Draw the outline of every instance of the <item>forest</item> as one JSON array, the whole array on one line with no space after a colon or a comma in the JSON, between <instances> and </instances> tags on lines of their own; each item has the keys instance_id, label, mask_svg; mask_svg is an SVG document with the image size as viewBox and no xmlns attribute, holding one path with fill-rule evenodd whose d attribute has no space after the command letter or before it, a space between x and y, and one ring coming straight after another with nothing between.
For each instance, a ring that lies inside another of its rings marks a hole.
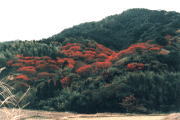
<instances>
[{"instance_id":1,"label":"forest","mask_svg":"<svg viewBox=\"0 0 180 120\"><path fill-rule=\"evenodd\" d=\"M60 33L46 39L27 41L13 41L0 43L0 67L1 71L0 78L14 88L13 91L17 99L21 99L21 97L29 88L29 91L19 105L26 105L25 108L30 109L54 111L68 111L80 113L115 112L151 113L156 112L165 112L180 111L180 24L180 13L172 11L169 12L161 10L152 10L137 8L127 10L120 14L113 15L96 22L83 23L64 30Z\"/></svg>"}]
</instances>

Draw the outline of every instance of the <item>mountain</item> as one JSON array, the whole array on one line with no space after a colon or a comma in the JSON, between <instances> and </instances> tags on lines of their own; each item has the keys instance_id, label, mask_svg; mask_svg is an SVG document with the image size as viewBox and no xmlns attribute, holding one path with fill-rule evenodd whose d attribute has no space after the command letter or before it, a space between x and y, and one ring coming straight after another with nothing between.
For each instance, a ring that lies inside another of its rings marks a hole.
<instances>
[{"instance_id":1,"label":"mountain","mask_svg":"<svg viewBox=\"0 0 180 120\"><path fill-rule=\"evenodd\" d=\"M180 13L174 12L159 11L143 9L130 9L118 15L110 16L98 22L93 22L81 24L65 30L60 33L49 38L36 41L15 41L0 43L0 66L2 69L1 76L7 83L15 88L13 92L17 97L17 100L21 99L22 94L29 90L23 100L17 104L29 104L26 108L35 109L39 109L61 111L71 111L83 113L110 112L139 112L143 113L160 112L179 111L180 105L180 32Z\"/></svg>"},{"instance_id":2,"label":"mountain","mask_svg":"<svg viewBox=\"0 0 180 120\"><path fill-rule=\"evenodd\" d=\"M179 28L180 24L179 22L180 18L180 14L175 12L158 11L145 9L130 9L118 15L116 15L110 16L98 22L95 22L85 23L75 26L72 28L66 29L59 34L55 35L48 39L48 40L52 41L52 40L61 42L67 38L77 38L81 37L86 39L90 39L94 40L99 43L105 45L105 46L116 50L120 50L126 48L131 44L138 42L144 42L144 41L157 39L156 41L161 44L165 44L163 39L166 34L174 35L175 30Z\"/></svg>"}]
</instances>

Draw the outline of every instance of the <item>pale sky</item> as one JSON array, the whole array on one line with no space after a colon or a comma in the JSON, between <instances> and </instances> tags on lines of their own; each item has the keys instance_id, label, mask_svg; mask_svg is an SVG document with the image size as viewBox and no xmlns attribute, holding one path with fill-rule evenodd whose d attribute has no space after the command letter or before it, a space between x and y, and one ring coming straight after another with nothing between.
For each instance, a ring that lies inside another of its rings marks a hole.
<instances>
[{"instance_id":1,"label":"pale sky","mask_svg":"<svg viewBox=\"0 0 180 120\"><path fill-rule=\"evenodd\" d=\"M81 23L100 20L107 16L120 13L125 10L132 8L146 8L154 10L160 10L175 11L180 12L180 0L0 0L0 41L4 41L15 40L19 39L22 40L37 40L49 37L62 31L63 29L68 28Z\"/></svg>"}]
</instances>

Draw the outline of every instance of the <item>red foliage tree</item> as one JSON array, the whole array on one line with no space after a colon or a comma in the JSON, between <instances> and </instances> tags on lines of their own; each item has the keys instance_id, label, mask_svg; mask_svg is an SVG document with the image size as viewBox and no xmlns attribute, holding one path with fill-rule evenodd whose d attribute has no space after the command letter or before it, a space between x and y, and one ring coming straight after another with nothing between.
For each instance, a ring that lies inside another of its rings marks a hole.
<instances>
[{"instance_id":1,"label":"red foliage tree","mask_svg":"<svg viewBox=\"0 0 180 120\"><path fill-rule=\"evenodd\" d=\"M21 58L24 56L20 54L17 54L16 57Z\"/></svg>"},{"instance_id":2,"label":"red foliage tree","mask_svg":"<svg viewBox=\"0 0 180 120\"><path fill-rule=\"evenodd\" d=\"M78 58L83 56L83 53L80 51L73 51L67 50L63 50L62 53L69 57L78 57Z\"/></svg>"},{"instance_id":3,"label":"red foliage tree","mask_svg":"<svg viewBox=\"0 0 180 120\"><path fill-rule=\"evenodd\" d=\"M115 52L110 56L109 56L104 60L107 62L112 62L118 60L118 53L115 53Z\"/></svg>"},{"instance_id":4,"label":"red foliage tree","mask_svg":"<svg viewBox=\"0 0 180 120\"><path fill-rule=\"evenodd\" d=\"M92 66L90 65L85 65L81 67L76 70L77 73L81 74L88 73L92 70Z\"/></svg>"},{"instance_id":5,"label":"red foliage tree","mask_svg":"<svg viewBox=\"0 0 180 120\"><path fill-rule=\"evenodd\" d=\"M69 77L65 77L60 80L62 87L66 87L70 85L71 83L71 79Z\"/></svg>"},{"instance_id":6,"label":"red foliage tree","mask_svg":"<svg viewBox=\"0 0 180 120\"><path fill-rule=\"evenodd\" d=\"M17 67L21 67L25 65L22 63L15 63L10 66Z\"/></svg>"},{"instance_id":7,"label":"red foliage tree","mask_svg":"<svg viewBox=\"0 0 180 120\"><path fill-rule=\"evenodd\" d=\"M34 57L34 59L39 60L43 58L41 57L36 57L38 56Z\"/></svg>"},{"instance_id":8,"label":"red foliage tree","mask_svg":"<svg viewBox=\"0 0 180 120\"><path fill-rule=\"evenodd\" d=\"M97 62L93 63L93 65L94 66L96 70L101 69L106 69L112 66L112 63L110 62Z\"/></svg>"},{"instance_id":9,"label":"red foliage tree","mask_svg":"<svg viewBox=\"0 0 180 120\"><path fill-rule=\"evenodd\" d=\"M42 60L35 60L34 62L36 65L46 63L46 61Z\"/></svg>"},{"instance_id":10,"label":"red foliage tree","mask_svg":"<svg viewBox=\"0 0 180 120\"><path fill-rule=\"evenodd\" d=\"M67 44L61 48L61 53L62 53L69 57L83 58L88 61L90 61L94 59L101 59L102 61L102 57L104 59L108 56L112 55L115 52L111 50L112 49L107 48L104 46L100 44L95 44L97 46L94 48L90 48L93 47L94 46L94 43L92 47L92 45L93 44L89 43L83 47L80 47L84 45L76 43L70 44L72 43L68 44ZM81 48L84 48L85 46L86 48L82 50ZM99 56L96 55L98 54Z\"/></svg>"},{"instance_id":11,"label":"red foliage tree","mask_svg":"<svg viewBox=\"0 0 180 120\"><path fill-rule=\"evenodd\" d=\"M91 54L86 54L86 52L83 56L84 59L90 61L94 59L95 59L95 55Z\"/></svg>"},{"instance_id":12,"label":"red foliage tree","mask_svg":"<svg viewBox=\"0 0 180 120\"><path fill-rule=\"evenodd\" d=\"M56 64L56 61L51 59L47 60L47 62L51 64Z\"/></svg>"},{"instance_id":13,"label":"red foliage tree","mask_svg":"<svg viewBox=\"0 0 180 120\"><path fill-rule=\"evenodd\" d=\"M68 67L70 68L74 68L74 66L76 62L74 59L70 58L59 58L57 59L57 63L58 63L62 65L66 62Z\"/></svg>"},{"instance_id":14,"label":"red foliage tree","mask_svg":"<svg viewBox=\"0 0 180 120\"><path fill-rule=\"evenodd\" d=\"M79 46L73 46L68 49L71 51L78 51L82 48Z\"/></svg>"},{"instance_id":15,"label":"red foliage tree","mask_svg":"<svg viewBox=\"0 0 180 120\"><path fill-rule=\"evenodd\" d=\"M105 53L101 53L96 56L99 58L105 59L108 58L108 54L107 56Z\"/></svg>"},{"instance_id":16,"label":"red foliage tree","mask_svg":"<svg viewBox=\"0 0 180 120\"><path fill-rule=\"evenodd\" d=\"M33 66L23 66L25 67L21 67L16 71L22 71L23 72L24 71L33 73L36 72L36 68Z\"/></svg>"},{"instance_id":17,"label":"red foliage tree","mask_svg":"<svg viewBox=\"0 0 180 120\"><path fill-rule=\"evenodd\" d=\"M57 70L60 68L56 65L52 64L48 64L46 67L46 69Z\"/></svg>"},{"instance_id":18,"label":"red foliage tree","mask_svg":"<svg viewBox=\"0 0 180 120\"><path fill-rule=\"evenodd\" d=\"M44 56L40 58L47 60L52 59L48 56Z\"/></svg>"},{"instance_id":19,"label":"red foliage tree","mask_svg":"<svg viewBox=\"0 0 180 120\"><path fill-rule=\"evenodd\" d=\"M90 60L95 59L96 53L95 51L91 51L87 50L89 51L84 51L83 55L81 56L84 58L88 60Z\"/></svg>"},{"instance_id":20,"label":"red foliage tree","mask_svg":"<svg viewBox=\"0 0 180 120\"><path fill-rule=\"evenodd\" d=\"M96 44L96 46L99 52L102 53L107 54L105 55L110 55L115 51L113 51L110 49L100 44Z\"/></svg>"},{"instance_id":21,"label":"red foliage tree","mask_svg":"<svg viewBox=\"0 0 180 120\"><path fill-rule=\"evenodd\" d=\"M80 46L80 44L78 43L67 43L66 45L61 48L65 50L66 50L73 46Z\"/></svg>"},{"instance_id":22,"label":"red foliage tree","mask_svg":"<svg viewBox=\"0 0 180 120\"><path fill-rule=\"evenodd\" d=\"M127 63L127 68L130 70L136 70L136 69L140 70L144 69L144 66L146 66L142 63L129 63L128 65Z\"/></svg>"},{"instance_id":23,"label":"red foliage tree","mask_svg":"<svg viewBox=\"0 0 180 120\"><path fill-rule=\"evenodd\" d=\"M46 72L40 72L40 74L39 72L37 76L40 78L50 78L54 77L54 74Z\"/></svg>"},{"instance_id":24,"label":"red foliage tree","mask_svg":"<svg viewBox=\"0 0 180 120\"><path fill-rule=\"evenodd\" d=\"M157 51L161 49L160 47L151 47L153 48L149 48L149 50Z\"/></svg>"},{"instance_id":25,"label":"red foliage tree","mask_svg":"<svg viewBox=\"0 0 180 120\"><path fill-rule=\"evenodd\" d=\"M7 60L7 65L10 66L15 62L13 60L9 60L8 62Z\"/></svg>"},{"instance_id":26,"label":"red foliage tree","mask_svg":"<svg viewBox=\"0 0 180 120\"><path fill-rule=\"evenodd\" d=\"M29 56L27 57L23 57L23 59L30 60L28 59L32 59L34 58Z\"/></svg>"},{"instance_id":27,"label":"red foliage tree","mask_svg":"<svg viewBox=\"0 0 180 120\"><path fill-rule=\"evenodd\" d=\"M24 64L30 65L34 65L35 63L35 61L34 60L30 60L26 59L28 60L20 59L18 60L17 61L17 62L26 63Z\"/></svg>"},{"instance_id":28,"label":"red foliage tree","mask_svg":"<svg viewBox=\"0 0 180 120\"><path fill-rule=\"evenodd\" d=\"M136 52L137 49L140 49L144 51L145 50L159 50L163 47L155 44L143 43L137 43L139 44L134 44L129 47L126 49L120 51L117 55L118 58L119 56L119 58L123 56L124 55L132 54Z\"/></svg>"},{"instance_id":29,"label":"red foliage tree","mask_svg":"<svg viewBox=\"0 0 180 120\"><path fill-rule=\"evenodd\" d=\"M38 69L44 69L47 65L45 62L44 64L40 64L35 67Z\"/></svg>"},{"instance_id":30,"label":"red foliage tree","mask_svg":"<svg viewBox=\"0 0 180 120\"><path fill-rule=\"evenodd\" d=\"M96 55L96 53L97 52L93 51L87 50L89 51L84 51L84 54L87 54Z\"/></svg>"},{"instance_id":31,"label":"red foliage tree","mask_svg":"<svg viewBox=\"0 0 180 120\"><path fill-rule=\"evenodd\" d=\"M27 76L23 74L20 75L18 75L17 74L16 79L29 80L31 79Z\"/></svg>"}]
</instances>

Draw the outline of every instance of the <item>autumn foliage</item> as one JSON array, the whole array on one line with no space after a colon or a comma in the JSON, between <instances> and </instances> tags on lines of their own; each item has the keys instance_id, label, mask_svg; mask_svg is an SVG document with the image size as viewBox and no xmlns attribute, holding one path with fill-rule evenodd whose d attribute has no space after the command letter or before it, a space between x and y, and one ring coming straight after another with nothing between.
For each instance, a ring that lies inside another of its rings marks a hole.
<instances>
[{"instance_id":1,"label":"autumn foliage","mask_svg":"<svg viewBox=\"0 0 180 120\"><path fill-rule=\"evenodd\" d=\"M61 53L69 57L78 58L82 58L86 61L98 60L103 61L109 57L107 56L110 56L115 53L115 52L108 48L107 48L104 46L100 44L96 44L92 49L92 45L90 45L91 43L86 44L88 45L77 43L68 44L70 43L67 44L60 49L60 53ZM82 49L83 48L85 49Z\"/></svg>"},{"instance_id":2,"label":"autumn foliage","mask_svg":"<svg viewBox=\"0 0 180 120\"><path fill-rule=\"evenodd\" d=\"M96 70L97 69L106 69L112 66L112 63L110 62L97 62L93 63L93 64Z\"/></svg>"},{"instance_id":3,"label":"autumn foliage","mask_svg":"<svg viewBox=\"0 0 180 120\"><path fill-rule=\"evenodd\" d=\"M70 85L71 81L72 80L68 77L65 77L60 80L60 81L62 85L62 87L66 87Z\"/></svg>"},{"instance_id":4,"label":"autumn foliage","mask_svg":"<svg viewBox=\"0 0 180 120\"><path fill-rule=\"evenodd\" d=\"M58 58L57 60L57 64L58 63L61 65L65 64L70 68L74 68L74 66L76 62L74 59L70 58Z\"/></svg>"},{"instance_id":5,"label":"autumn foliage","mask_svg":"<svg viewBox=\"0 0 180 120\"><path fill-rule=\"evenodd\" d=\"M22 75L18 75L17 74L16 79L26 80L30 80L30 79L27 75L21 74Z\"/></svg>"},{"instance_id":6,"label":"autumn foliage","mask_svg":"<svg viewBox=\"0 0 180 120\"><path fill-rule=\"evenodd\" d=\"M90 72L92 70L92 66L90 65L85 65L81 67L76 70L77 73L81 74Z\"/></svg>"},{"instance_id":7,"label":"autumn foliage","mask_svg":"<svg viewBox=\"0 0 180 120\"><path fill-rule=\"evenodd\" d=\"M130 70L140 70L144 69L144 66L146 66L142 63L129 63L128 65L127 63L127 68Z\"/></svg>"},{"instance_id":8,"label":"autumn foliage","mask_svg":"<svg viewBox=\"0 0 180 120\"><path fill-rule=\"evenodd\" d=\"M147 43L140 43L131 45L131 46L124 50L120 51L117 55L117 57L121 57L125 55L134 54L135 54L137 50L148 51L156 50L160 50L162 47L162 46L154 44L150 44L146 42Z\"/></svg>"},{"instance_id":9,"label":"autumn foliage","mask_svg":"<svg viewBox=\"0 0 180 120\"><path fill-rule=\"evenodd\" d=\"M17 68L17 71L21 71L24 72L22 71L31 72L33 73L36 72L36 68L33 66L26 66L22 67L21 66L18 70Z\"/></svg>"},{"instance_id":10,"label":"autumn foliage","mask_svg":"<svg viewBox=\"0 0 180 120\"><path fill-rule=\"evenodd\" d=\"M50 78L54 77L54 74L46 72L42 72L38 73L37 77L38 75L38 78Z\"/></svg>"},{"instance_id":11,"label":"autumn foliage","mask_svg":"<svg viewBox=\"0 0 180 120\"><path fill-rule=\"evenodd\" d=\"M157 54L162 54L166 53L163 51L162 53L162 46L161 46L154 44L150 44L149 42L134 44L127 48L118 52L110 49L100 44L95 43L91 42L86 42L88 43L69 43L59 48L59 53L64 55L64 57L58 57L54 59L48 56L41 56L43 57L35 56L30 56L16 55L17 60L11 60L7 62L8 66L15 67L17 72L21 74L22 75L16 76L16 79L30 80L37 80L42 78L44 79L48 79L48 81L55 79L56 71L61 70L59 69L63 70L66 68L70 68L72 72L76 73L81 76L87 76L93 74L98 74L107 69L113 66L115 62L131 54L136 54L139 49L143 52L153 51L159 53ZM125 67L128 70L144 70L145 64L141 63L137 63L133 62L134 63L127 63ZM61 83L64 87L69 85L71 80L67 77L65 77L61 79ZM31 73L31 77L26 77L30 75Z\"/></svg>"}]
</instances>

